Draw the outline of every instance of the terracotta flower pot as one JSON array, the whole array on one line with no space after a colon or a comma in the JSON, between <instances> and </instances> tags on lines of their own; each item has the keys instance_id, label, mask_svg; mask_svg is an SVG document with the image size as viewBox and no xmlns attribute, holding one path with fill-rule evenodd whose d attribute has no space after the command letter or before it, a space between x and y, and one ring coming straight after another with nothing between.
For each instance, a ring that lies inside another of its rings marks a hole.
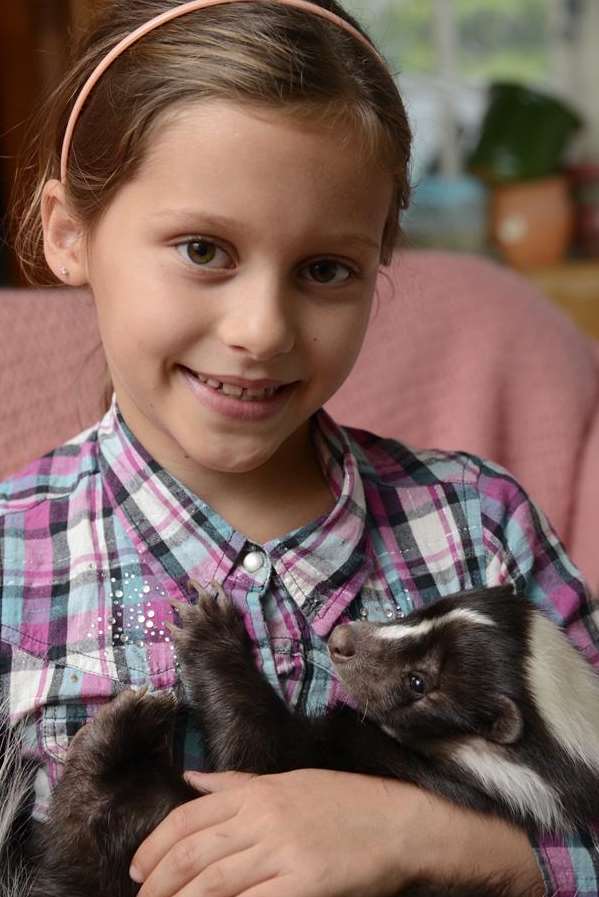
<instances>
[{"instance_id":1,"label":"terracotta flower pot","mask_svg":"<svg viewBox=\"0 0 599 897\"><path fill-rule=\"evenodd\" d=\"M572 239L574 227L574 207L569 191L567 179L561 175L549 178L511 183L494 187L491 194L490 209L490 232L492 240L506 260L515 267L522 268L551 265L560 261L567 251Z\"/></svg>"}]
</instances>

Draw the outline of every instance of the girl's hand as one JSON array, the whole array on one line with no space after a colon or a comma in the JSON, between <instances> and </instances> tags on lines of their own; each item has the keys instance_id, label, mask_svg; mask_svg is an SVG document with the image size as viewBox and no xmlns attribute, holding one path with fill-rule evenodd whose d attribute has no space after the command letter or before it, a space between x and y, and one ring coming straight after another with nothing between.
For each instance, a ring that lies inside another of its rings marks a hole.
<instances>
[{"instance_id":1,"label":"girl's hand","mask_svg":"<svg viewBox=\"0 0 599 897\"><path fill-rule=\"evenodd\" d=\"M532 851L524 834L500 821L458 809L406 783L363 775L316 770L299 770L277 775L254 776L241 773L186 774L190 785L213 792L176 808L141 845L132 861L133 878L145 881L138 897L291 897L388 897L420 875L468 878L475 870L479 874L515 873L531 882L530 896L544 891Z\"/></svg>"},{"instance_id":2,"label":"girl's hand","mask_svg":"<svg viewBox=\"0 0 599 897\"><path fill-rule=\"evenodd\" d=\"M198 774L185 776L192 785L214 792L176 808L142 844L131 862L145 880L138 897L282 897L366 897L393 893L398 872L393 867L408 848L391 828L398 804L389 800L387 782L383 779L318 770L300 770L278 775L253 776L239 773ZM406 799L405 816L410 820L410 799Z\"/></svg>"}]
</instances>

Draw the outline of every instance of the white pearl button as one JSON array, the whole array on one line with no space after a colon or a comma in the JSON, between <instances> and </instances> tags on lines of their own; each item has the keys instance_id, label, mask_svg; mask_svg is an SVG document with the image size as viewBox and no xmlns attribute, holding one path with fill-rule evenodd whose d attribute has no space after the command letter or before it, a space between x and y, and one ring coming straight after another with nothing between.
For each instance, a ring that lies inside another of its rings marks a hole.
<instances>
[{"instance_id":1,"label":"white pearl button","mask_svg":"<svg viewBox=\"0 0 599 897\"><path fill-rule=\"evenodd\" d=\"M243 566L246 571L250 573L255 573L263 566L264 560L264 556L262 552L256 551L250 551L243 560Z\"/></svg>"}]
</instances>

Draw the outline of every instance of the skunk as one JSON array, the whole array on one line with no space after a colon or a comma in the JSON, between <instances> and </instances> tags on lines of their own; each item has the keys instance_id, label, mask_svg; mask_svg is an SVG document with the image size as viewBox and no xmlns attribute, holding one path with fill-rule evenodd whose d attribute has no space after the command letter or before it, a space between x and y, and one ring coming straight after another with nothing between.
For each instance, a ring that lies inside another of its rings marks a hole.
<instances>
[{"instance_id":1,"label":"skunk","mask_svg":"<svg viewBox=\"0 0 599 897\"><path fill-rule=\"evenodd\" d=\"M556 625L524 598L513 594L510 586L467 592L444 598L395 623L351 622L335 627L328 642L333 667L359 709L344 705L321 717L308 718L290 710L255 666L252 645L240 617L219 585L214 597L192 582L199 599L193 606L173 601L182 625L169 624L175 640L188 705L206 739L210 768L272 773L298 768L324 768L394 777L426 789L463 806L499 816L533 830L566 831L599 818L599 679ZM34 833L15 873L14 857L0 897L133 897L140 888L127 875L132 855L146 835L176 806L199 795L175 772L170 749L178 700L171 694L124 690L77 733L70 746L64 773L53 793L48 821ZM11 828L22 805L26 776L18 772L19 758L4 727L5 758L0 775L0 869L7 868ZM422 880L401 890L402 897L526 897L514 881L434 884Z\"/></svg>"}]
</instances>

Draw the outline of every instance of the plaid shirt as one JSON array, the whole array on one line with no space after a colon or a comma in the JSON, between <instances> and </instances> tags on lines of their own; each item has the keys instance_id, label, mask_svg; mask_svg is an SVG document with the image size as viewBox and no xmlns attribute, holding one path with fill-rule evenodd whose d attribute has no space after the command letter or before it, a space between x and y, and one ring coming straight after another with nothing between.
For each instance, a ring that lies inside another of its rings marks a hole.
<instances>
[{"instance_id":1,"label":"plaid shirt","mask_svg":"<svg viewBox=\"0 0 599 897\"><path fill-rule=\"evenodd\" d=\"M337 504L329 515L284 537L256 547L155 462L136 439L114 404L100 423L34 463L0 487L0 681L14 719L28 717L25 745L42 763L36 782L35 818L44 819L50 790L60 774L69 740L100 705L124 687L149 684L152 689L173 689L177 683L177 664L165 622L173 617L168 598L189 599L188 579L222 582L238 607L255 644L256 659L267 678L289 704L309 714L321 713L344 696L332 673L325 642L334 625L351 619L390 620L457 590L511 582L549 612L593 664L599 665L597 621L582 583L547 522L509 474L492 464L462 453L415 452L398 443L355 430L341 429L322 411L313 420L313 440ZM550 895L595 897L599 891L599 858L589 832L566 838L549 838L533 844ZM182 768L203 768L202 736L185 719L177 737L177 758ZM258 551L259 569L244 561L250 551Z\"/></svg>"}]
</instances>

